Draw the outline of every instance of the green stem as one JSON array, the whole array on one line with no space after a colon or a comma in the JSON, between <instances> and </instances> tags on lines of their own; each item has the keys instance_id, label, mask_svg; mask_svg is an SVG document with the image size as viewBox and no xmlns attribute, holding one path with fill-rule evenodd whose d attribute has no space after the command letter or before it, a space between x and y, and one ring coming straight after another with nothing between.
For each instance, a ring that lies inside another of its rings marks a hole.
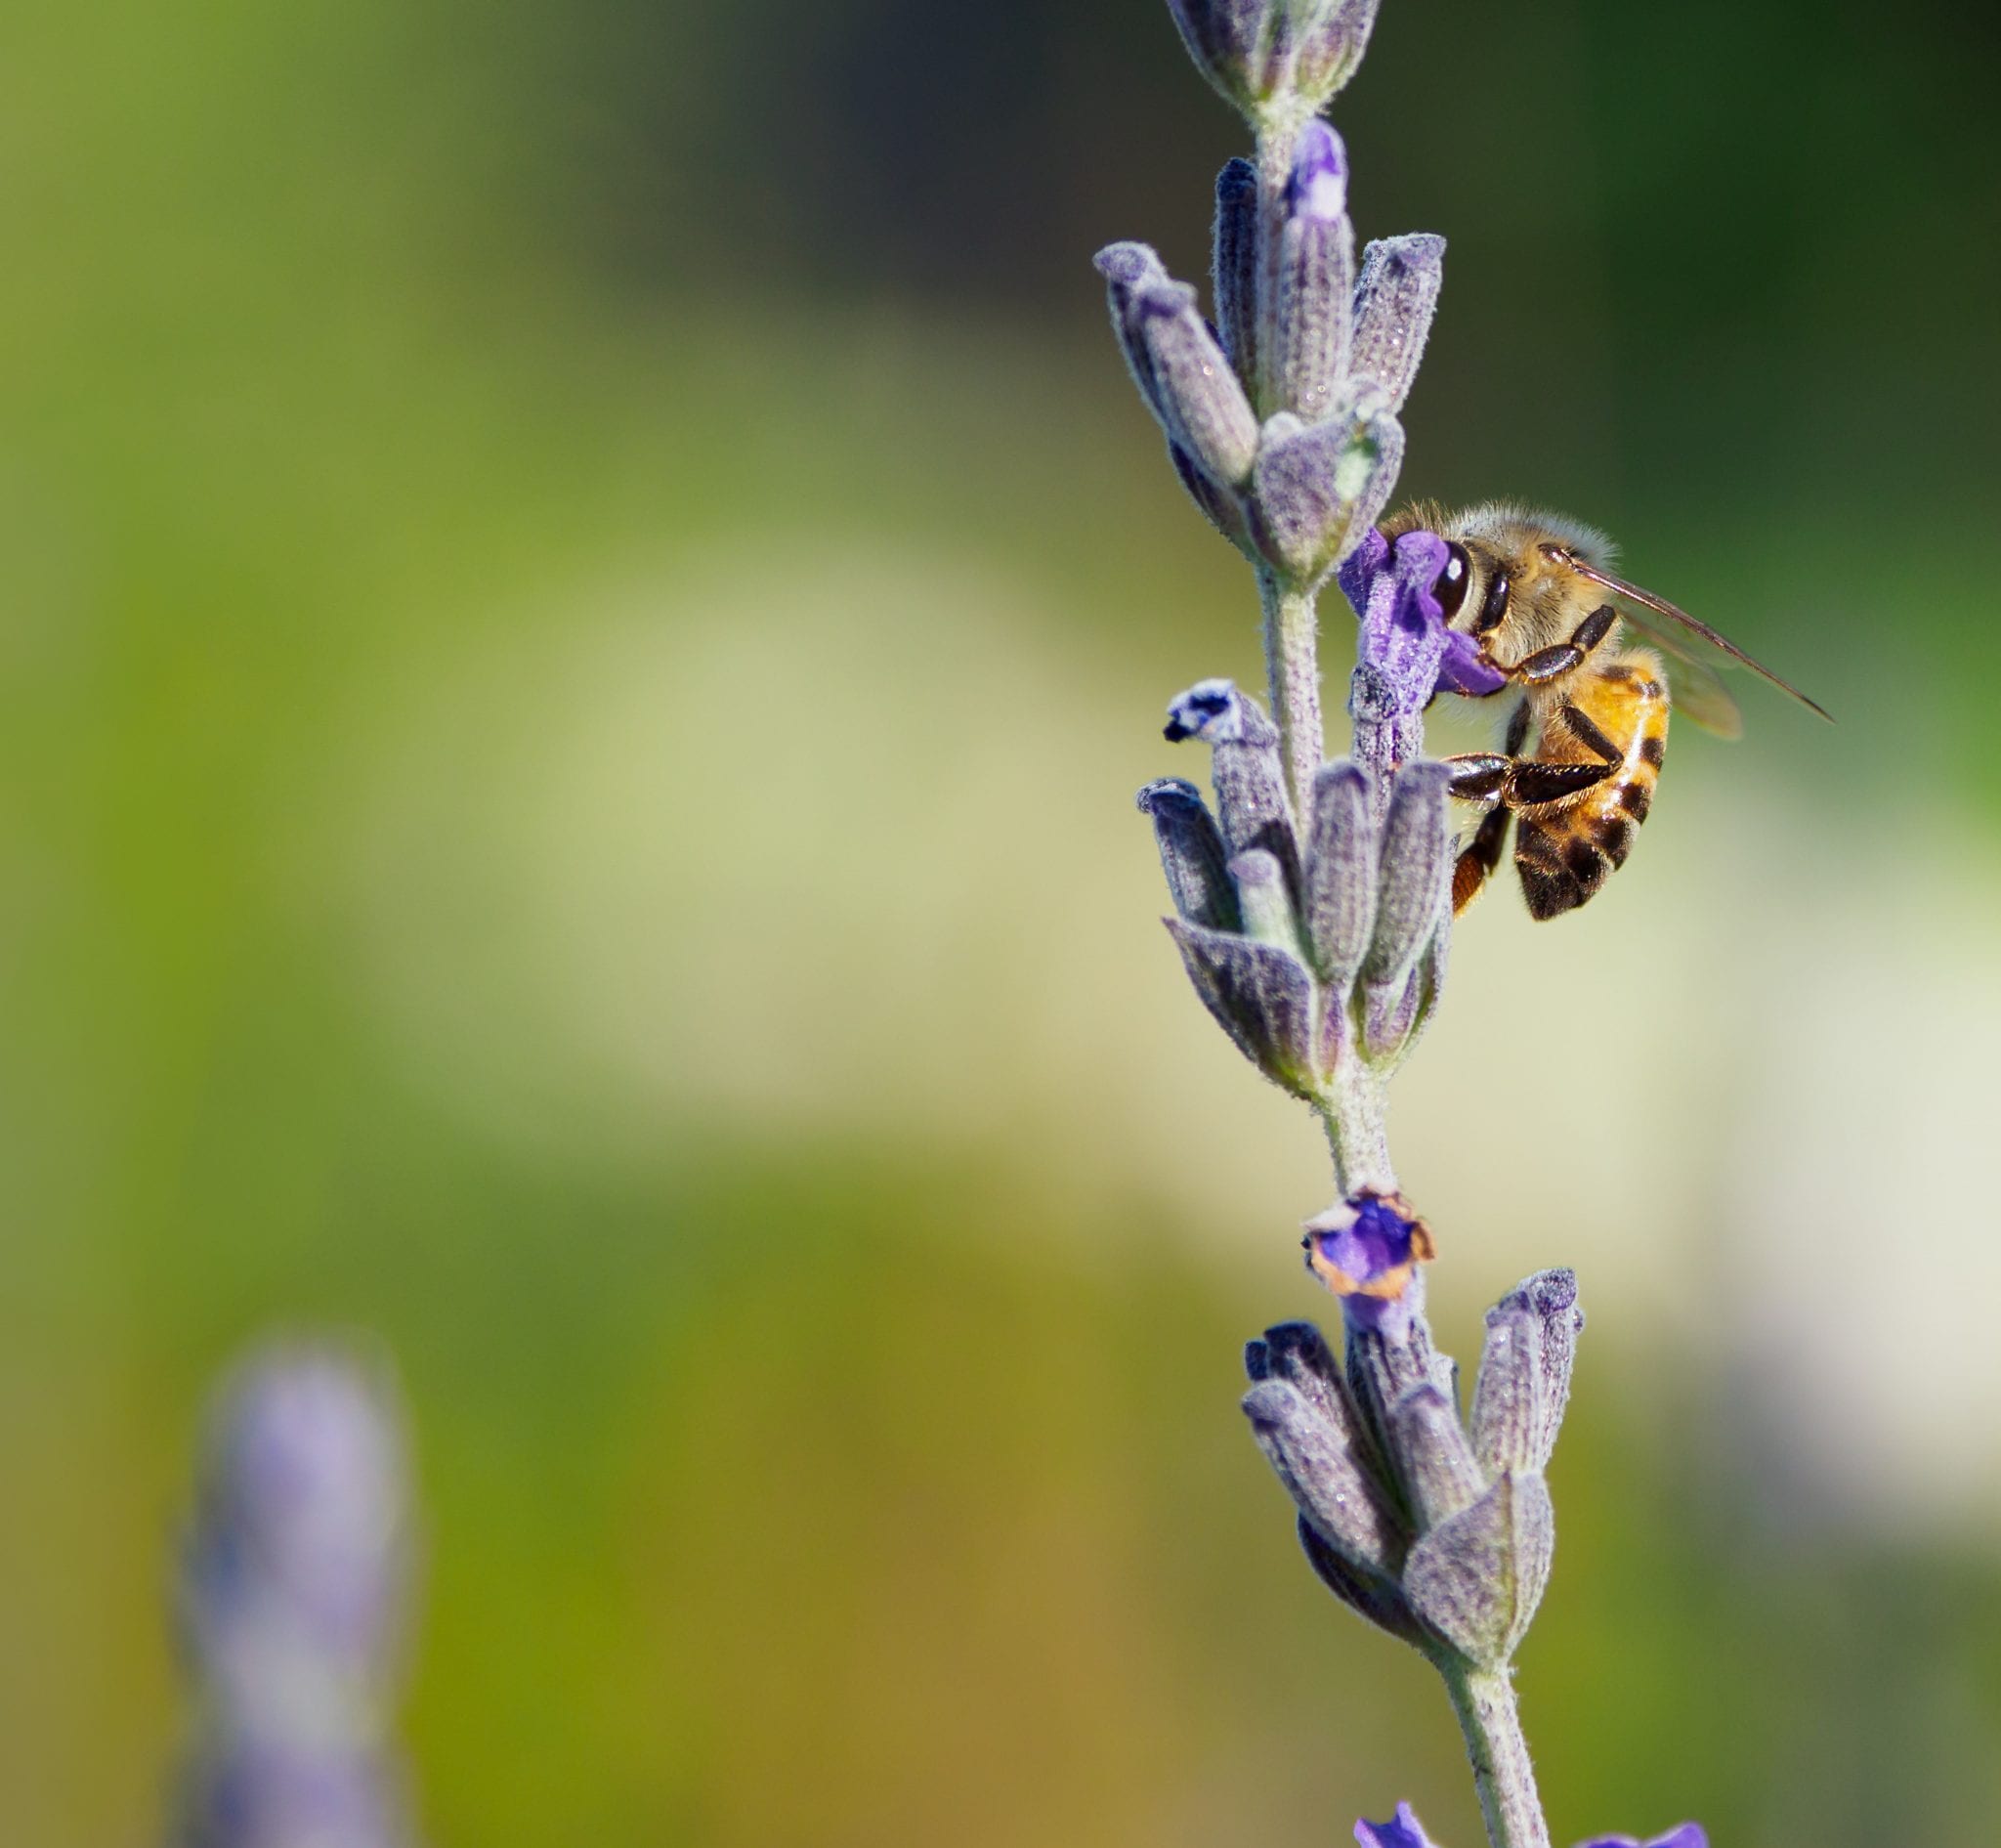
<instances>
[{"instance_id":1,"label":"green stem","mask_svg":"<svg viewBox=\"0 0 2001 1848\"><path fill-rule=\"evenodd\" d=\"M1314 776L1323 761L1324 744L1317 653L1317 611L1315 594L1289 585L1267 569L1257 572L1263 618L1263 640L1273 715L1281 736L1281 749L1296 816L1303 829L1309 818Z\"/></svg>"},{"instance_id":2,"label":"green stem","mask_svg":"<svg viewBox=\"0 0 2001 1848\"><path fill-rule=\"evenodd\" d=\"M1452 1657L1437 1661L1465 1738L1491 1848L1550 1848L1550 1837L1537 1791L1527 1745L1520 1727L1512 1684L1508 1669L1485 1670Z\"/></svg>"}]
</instances>

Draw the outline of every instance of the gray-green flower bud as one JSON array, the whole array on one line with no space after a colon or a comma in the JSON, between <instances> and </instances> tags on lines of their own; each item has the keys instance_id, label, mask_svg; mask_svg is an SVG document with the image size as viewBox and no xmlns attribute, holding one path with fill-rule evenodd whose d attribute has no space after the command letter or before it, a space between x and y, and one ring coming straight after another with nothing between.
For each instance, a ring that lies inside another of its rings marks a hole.
<instances>
[{"instance_id":1,"label":"gray-green flower bud","mask_svg":"<svg viewBox=\"0 0 2001 1848\"><path fill-rule=\"evenodd\" d=\"M1445 238L1431 234L1412 234L1371 242L1365 249L1361 274L1355 289L1349 367L1352 376L1373 381L1383 390L1387 409L1400 410L1408 397L1422 358L1440 293Z\"/></svg>"},{"instance_id":2,"label":"gray-green flower bud","mask_svg":"<svg viewBox=\"0 0 2001 1848\"><path fill-rule=\"evenodd\" d=\"M1254 120L1276 107L1304 105L1309 111L1318 108L1347 81L1361 61L1374 20L1377 0L1169 0L1170 10L1192 58L1214 87Z\"/></svg>"}]
</instances>

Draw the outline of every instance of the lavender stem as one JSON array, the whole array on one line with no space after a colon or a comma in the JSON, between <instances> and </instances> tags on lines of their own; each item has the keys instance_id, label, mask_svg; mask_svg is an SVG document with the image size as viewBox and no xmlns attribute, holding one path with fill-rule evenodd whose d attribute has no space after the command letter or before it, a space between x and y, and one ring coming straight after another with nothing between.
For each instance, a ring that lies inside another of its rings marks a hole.
<instances>
[{"instance_id":1,"label":"lavender stem","mask_svg":"<svg viewBox=\"0 0 2001 1848\"><path fill-rule=\"evenodd\" d=\"M1348 1200L1366 1193L1389 1195L1398 1191L1386 1137L1386 1084L1381 1075L1352 1053L1341 1061L1318 1107L1326 1130L1340 1197Z\"/></svg>"},{"instance_id":2,"label":"lavender stem","mask_svg":"<svg viewBox=\"0 0 2001 1848\"><path fill-rule=\"evenodd\" d=\"M1314 776L1322 763L1324 743L1317 652L1317 600L1314 594L1289 584L1268 569L1257 573L1263 619L1263 640L1273 716L1281 735L1281 746L1295 815L1310 815Z\"/></svg>"},{"instance_id":3,"label":"lavender stem","mask_svg":"<svg viewBox=\"0 0 2001 1848\"><path fill-rule=\"evenodd\" d=\"M1535 1783L1529 1752L1519 1722L1514 1692L1509 1670L1482 1670L1457 1658L1435 1658L1463 1732L1491 1848L1550 1848L1550 1837Z\"/></svg>"}]
</instances>

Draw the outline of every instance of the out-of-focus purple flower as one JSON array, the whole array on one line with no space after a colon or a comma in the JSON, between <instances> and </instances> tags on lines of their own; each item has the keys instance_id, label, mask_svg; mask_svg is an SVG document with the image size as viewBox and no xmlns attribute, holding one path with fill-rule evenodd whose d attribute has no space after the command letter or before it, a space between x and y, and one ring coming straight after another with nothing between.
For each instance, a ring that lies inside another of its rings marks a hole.
<instances>
[{"instance_id":1,"label":"out-of-focus purple flower","mask_svg":"<svg viewBox=\"0 0 2001 1848\"><path fill-rule=\"evenodd\" d=\"M1435 1848L1407 1802L1400 1802L1392 1819L1383 1823L1373 1823L1363 1820L1357 1822L1354 1833L1362 1848Z\"/></svg>"},{"instance_id":2,"label":"out-of-focus purple flower","mask_svg":"<svg viewBox=\"0 0 2001 1848\"><path fill-rule=\"evenodd\" d=\"M1365 1194L1336 1205L1305 1224L1308 1269L1328 1288L1343 1299L1344 1311L1361 1326L1392 1332L1388 1324L1408 1321L1409 1310L1403 1299L1417 1264L1431 1260L1435 1250L1428 1228L1400 1194Z\"/></svg>"},{"instance_id":3,"label":"out-of-focus purple flower","mask_svg":"<svg viewBox=\"0 0 2001 1848\"><path fill-rule=\"evenodd\" d=\"M1686 1823L1643 1844L1633 1835L1603 1836L1579 1844L1577 1848L1708 1848L1708 1839L1705 1829L1698 1824Z\"/></svg>"},{"instance_id":4,"label":"out-of-focus purple flower","mask_svg":"<svg viewBox=\"0 0 2001 1848\"><path fill-rule=\"evenodd\" d=\"M174 1843L182 1848L402 1848L412 1839L389 1722L396 1687L410 1548L407 1467L394 1392L380 1368L326 1349L282 1349L258 1358L234 1379L215 1406L206 1442L195 1520L184 1559L181 1615L204 1697L196 1742L183 1773Z\"/></svg>"}]
</instances>

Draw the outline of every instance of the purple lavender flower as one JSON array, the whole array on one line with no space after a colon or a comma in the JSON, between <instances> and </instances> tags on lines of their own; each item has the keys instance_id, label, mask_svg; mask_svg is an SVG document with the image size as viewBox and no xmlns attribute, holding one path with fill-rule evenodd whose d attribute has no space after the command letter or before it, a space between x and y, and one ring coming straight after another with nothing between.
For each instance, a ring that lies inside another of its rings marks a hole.
<instances>
[{"instance_id":1,"label":"purple lavender flower","mask_svg":"<svg viewBox=\"0 0 2001 1848\"><path fill-rule=\"evenodd\" d=\"M224 1391L211 1420L194 1526L184 1564L182 1622L205 1695L198 1738L183 1775L175 1842L182 1848L402 1848L411 1840L388 1721L396 1682L409 1547L406 1475L400 1422L387 1382L378 1371L327 1351L279 1351L253 1362Z\"/></svg>"},{"instance_id":2,"label":"purple lavender flower","mask_svg":"<svg viewBox=\"0 0 2001 1848\"><path fill-rule=\"evenodd\" d=\"M1693 1823L1686 1823L1645 1843L1631 1835L1603 1836L1579 1844L1577 1848L1708 1848L1708 1838L1703 1827Z\"/></svg>"},{"instance_id":3,"label":"purple lavender flower","mask_svg":"<svg viewBox=\"0 0 2001 1848\"><path fill-rule=\"evenodd\" d=\"M1368 1194L1338 1204L1305 1224L1308 1269L1343 1302L1344 1311L1360 1325L1388 1331L1408 1324L1410 1311L1403 1300L1417 1265L1434 1257L1434 1245L1427 1227L1400 1194Z\"/></svg>"},{"instance_id":4,"label":"purple lavender flower","mask_svg":"<svg viewBox=\"0 0 2001 1848\"><path fill-rule=\"evenodd\" d=\"M1383 1823L1357 1822L1354 1832L1356 1840L1365 1848L1435 1848L1407 1802L1400 1802L1392 1819Z\"/></svg>"}]
</instances>

